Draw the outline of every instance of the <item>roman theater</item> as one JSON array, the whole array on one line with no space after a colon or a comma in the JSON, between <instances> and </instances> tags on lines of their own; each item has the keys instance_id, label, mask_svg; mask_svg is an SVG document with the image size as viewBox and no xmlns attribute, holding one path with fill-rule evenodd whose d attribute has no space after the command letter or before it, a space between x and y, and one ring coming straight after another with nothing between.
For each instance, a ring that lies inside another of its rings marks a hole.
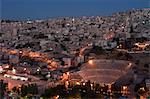
<instances>
[{"instance_id":1,"label":"roman theater","mask_svg":"<svg viewBox=\"0 0 150 99\"><path fill-rule=\"evenodd\" d=\"M92 59L94 60L89 60L88 62L83 64L80 69L81 70L76 73L82 80L86 81L91 80L89 81L103 84L111 84L113 83L118 79L124 75L132 68L133 64L132 62L123 60L111 60L99 59L101 60L97 59ZM72 78L74 77L76 76L72 76Z\"/></svg>"}]
</instances>

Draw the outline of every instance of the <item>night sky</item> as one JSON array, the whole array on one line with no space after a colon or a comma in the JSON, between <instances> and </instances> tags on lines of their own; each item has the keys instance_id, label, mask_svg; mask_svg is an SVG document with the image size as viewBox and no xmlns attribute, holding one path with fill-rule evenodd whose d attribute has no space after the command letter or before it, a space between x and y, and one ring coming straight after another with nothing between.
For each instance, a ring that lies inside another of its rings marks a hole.
<instances>
[{"instance_id":1,"label":"night sky","mask_svg":"<svg viewBox=\"0 0 150 99\"><path fill-rule=\"evenodd\" d=\"M137 9L142 8L146 8L150 7L150 3L149 0L1 0L0 4L1 18L6 19L13 19L17 20L28 19L44 19L49 18L66 17L72 16L76 17L83 16L90 16L103 15L101 16L110 15L116 12L129 10L134 8Z\"/></svg>"}]
</instances>

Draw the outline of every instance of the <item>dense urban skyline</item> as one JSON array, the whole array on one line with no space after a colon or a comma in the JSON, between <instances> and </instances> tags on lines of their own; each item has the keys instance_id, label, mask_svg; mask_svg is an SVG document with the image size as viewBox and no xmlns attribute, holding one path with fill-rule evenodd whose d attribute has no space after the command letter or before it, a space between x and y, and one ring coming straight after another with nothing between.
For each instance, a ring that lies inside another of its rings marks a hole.
<instances>
[{"instance_id":1,"label":"dense urban skyline","mask_svg":"<svg viewBox=\"0 0 150 99\"><path fill-rule=\"evenodd\" d=\"M43 19L52 18L63 17L67 17L71 16L71 17L90 16L101 16L110 15L117 12L130 10L135 8L136 9L145 8L149 8L149 0L2 0L1 3L1 17L4 19L14 19L18 20L27 19Z\"/></svg>"},{"instance_id":2,"label":"dense urban skyline","mask_svg":"<svg viewBox=\"0 0 150 99\"><path fill-rule=\"evenodd\" d=\"M150 99L150 43L150 13L149 0L1 0L0 3L0 99Z\"/></svg>"}]
</instances>

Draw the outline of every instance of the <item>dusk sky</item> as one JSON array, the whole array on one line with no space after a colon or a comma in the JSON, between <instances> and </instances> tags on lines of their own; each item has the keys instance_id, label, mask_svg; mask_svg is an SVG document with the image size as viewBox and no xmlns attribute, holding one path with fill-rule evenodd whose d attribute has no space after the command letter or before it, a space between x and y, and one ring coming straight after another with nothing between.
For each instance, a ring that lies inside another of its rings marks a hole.
<instances>
[{"instance_id":1,"label":"dusk sky","mask_svg":"<svg viewBox=\"0 0 150 99\"><path fill-rule=\"evenodd\" d=\"M38 19L53 18L69 16L73 16L75 17L82 16L86 16L107 15L111 15L111 14L116 12L129 10L134 8L136 9L143 8L147 8L150 6L149 1L150 0L1 0L0 10L1 12L1 17L5 19Z\"/></svg>"}]
</instances>

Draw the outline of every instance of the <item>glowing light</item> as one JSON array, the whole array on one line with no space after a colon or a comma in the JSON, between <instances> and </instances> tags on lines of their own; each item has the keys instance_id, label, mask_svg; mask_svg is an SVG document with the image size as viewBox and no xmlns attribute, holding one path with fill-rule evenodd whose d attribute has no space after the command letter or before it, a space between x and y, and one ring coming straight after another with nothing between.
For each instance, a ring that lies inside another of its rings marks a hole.
<instances>
[{"instance_id":1,"label":"glowing light","mask_svg":"<svg viewBox=\"0 0 150 99\"><path fill-rule=\"evenodd\" d=\"M59 98L59 95L57 95L56 98Z\"/></svg>"},{"instance_id":2,"label":"glowing light","mask_svg":"<svg viewBox=\"0 0 150 99\"><path fill-rule=\"evenodd\" d=\"M40 57L40 53L32 52L29 53L30 57Z\"/></svg>"},{"instance_id":3,"label":"glowing light","mask_svg":"<svg viewBox=\"0 0 150 99\"><path fill-rule=\"evenodd\" d=\"M9 68L9 65L6 65L5 68Z\"/></svg>"},{"instance_id":4,"label":"glowing light","mask_svg":"<svg viewBox=\"0 0 150 99\"><path fill-rule=\"evenodd\" d=\"M140 90L145 91L145 88L143 87L141 87Z\"/></svg>"},{"instance_id":5,"label":"glowing light","mask_svg":"<svg viewBox=\"0 0 150 99\"><path fill-rule=\"evenodd\" d=\"M80 85L80 82L76 82L76 85Z\"/></svg>"},{"instance_id":6,"label":"glowing light","mask_svg":"<svg viewBox=\"0 0 150 99\"><path fill-rule=\"evenodd\" d=\"M74 17L72 20L73 21L75 21Z\"/></svg>"},{"instance_id":7,"label":"glowing light","mask_svg":"<svg viewBox=\"0 0 150 99\"><path fill-rule=\"evenodd\" d=\"M132 64L133 63L129 63L130 67Z\"/></svg>"},{"instance_id":8,"label":"glowing light","mask_svg":"<svg viewBox=\"0 0 150 99\"><path fill-rule=\"evenodd\" d=\"M4 52L8 53L9 54L16 54L22 56L20 57L27 56L31 58L35 58L36 61L39 61L42 62L40 61L45 62L47 63L52 65L48 65L52 68L49 69L55 69L57 67L58 63L53 60L49 59L48 60L47 54L42 53L38 52L33 52L29 50L24 49L22 50L12 50L4 48L3 47L1 51ZM55 62L52 62L53 61Z\"/></svg>"},{"instance_id":9,"label":"glowing light","mask_svg":"<svg viewBox=\"0 0 150 99\"><path fill-rule=\"evenodd\" d=\"M25 71L28 69L24 68L24 72Z\"/></svg>"},{"instance_id":10,"label":"glowing light","mask_svg":"<svg viewBox=\"0 0 150 99\"><path fill-rule=\"evenodd\" d=\"M22 52L24 51L19 51L20 54L24 53Z\"/></svg>"},{"instance_id":11,"label":"glowing light","mask_svg":"<svg viewBox=\"0 0 150 99\"><path fill-rule=\"evenodd\" d=\"M15 50L10 50L9 54L17 54L17 51Z\"/></svg>"},{"instance_id":12,"label":"glowing light","mask_svg":"<svg viewBox=\"0 0 150 99\"><path fill-rule=\"evenodd\" d=\"M91 85L92 88L93 86L93 84L89 84Z\"/></svg>"},{"instance_id":13,"label":"glowing light","mask_svg":"<svg viewBox=\"0 0 150 99\"><path fill-rule=\"evenodd\" d=\"M121 43L119 46L122 47Z\"/></svg>"},{"instance_id":14,"label":"glowing light","mask_svg":"<svg viewBox=\"0 0 150 99\"><path fill-rule=\"evenodd\" d=\"M127 68L131 68L132 64L133 63L129 63L127 67Z\"/></svg>"},{"instance_id":15,"label":"glowing light","mask_svg":"<svg viewBox=\"0 0 150 99\"><path fill-rule=\"evenodd\" d=\"M38 68L37 71L38 72L42 69Z\"/></svg>"},{"instance_id":16,"label":"glowing light","mask_svg":"<svg viewBox=\"0 0 150 99\"><path fill-rule=\"evenodd\" d=\"M69 77L70 73L68 72L64 73L63 73L62 77L62 81L65 81L69 79Z\"/></svg>"},{"instance_id":17,"label":"glowing light","mask_svg":"<svg viewBox=\"0 0 150 99\"><path fill-rule=\"evenodd\" d=\"M89 60L88 63L92 65L93 65L93 60Z\"/></svg>"},{"instance_id":18,"label":"glowing light","mask_svg":"<svg viewBox=\"0 0 150 99\"><path fill-rule=\"evenodd\" d=\"M123 90L126 90L127 88L127 86L123 86Z\"/></svg>"},{"instance_id":19,"label":"glowing light","mask_svg":"<svg viewBox=\"0 0 150 99\"><path fill-rule=\"evenodd\" d=\"M58 95L54 97L54 99L58 99L59 97L59 95Z\"/></svg>"},{"instance_id":20,"label":"glowing light","mask_svg":"<svg viewBox=\"0 0 150 99\"><path fill-rule=\"evenodd\" d=\"M82 84L85 86L85 83Z\"/></svg>"},{"instance_id":21,"label":"glowing light","mask_svg":"<svg viewBox=\"0 0 150 99\"><path fill-rule=\"evenodd\" d=\"M69 72L66 73L69 77L70 73Z\"/></svg>"},{"instance_id":22,"label":"glowing light","mask_svg":"<svg viewBox=\"0 0 150 99\"><path fill-rule=\"evenodd\" d=\"M139 44L140 43L136 43L134 44L138 46Z\"/></svg>"}]
</instances>

